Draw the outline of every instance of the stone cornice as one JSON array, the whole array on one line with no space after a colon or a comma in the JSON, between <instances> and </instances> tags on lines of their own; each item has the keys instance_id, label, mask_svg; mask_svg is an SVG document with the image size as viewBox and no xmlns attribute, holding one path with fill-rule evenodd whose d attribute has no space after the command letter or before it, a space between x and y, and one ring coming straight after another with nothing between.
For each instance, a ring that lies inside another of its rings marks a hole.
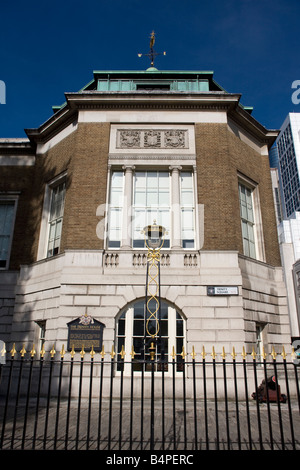
<instances>
[{"instance_id":1,"label":"stone cornice","mask_svg":"<svg viewBox=\"0 0 300 470\"><path fill-rule=\"evenodd\" d=\"M148 110L209 111L225 111L231 119L248 132L248 133L261 142L271 146L278 134L278 130L268 130L252 117L240 104L241 95L222 92L190 93L152 91L147 93L139 91L137 92L110 92L87 91L79 93L65 93L66 104L37 129L26 129L26 132L31 142L36 143L41 142L45 142L55 135L57 132L76 120L79 111L84 110Z\"/></svg>"}]
</instances>

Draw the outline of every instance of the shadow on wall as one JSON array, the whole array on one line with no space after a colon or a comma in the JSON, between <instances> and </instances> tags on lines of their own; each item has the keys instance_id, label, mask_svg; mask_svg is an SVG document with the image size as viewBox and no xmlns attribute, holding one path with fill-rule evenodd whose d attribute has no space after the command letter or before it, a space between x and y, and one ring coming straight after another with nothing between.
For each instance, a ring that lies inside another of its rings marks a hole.
<instances>
[{"instance_id":1,"label":"shadow on wall","mask_svg":"<svg viewBox=\"0 0 300 470\"><path fill-rule=\"evenodd\" d=\"M55 180L67 171L67 176L65 180L66 188L66 199L72 182L71 157L67 158L63 161L53 165L53 161L46 156L36 155L35 166L0 166L0 192L6 195L11 194L17 196L17 204L10 258L9 270L0 271L0 339L6 342L6 350L10 351L15 342L17 348L37 342L42 331L45 320L45 309L55 308L55 301L46 298L44 285L39 292L39 285L34 286L30 281L34 266L36 266L37 254L41 231L41 223L46 214L43 213L47 188L55 187ZM47 270L47 262L44 269Z\"/></svg>"}]
</instances>

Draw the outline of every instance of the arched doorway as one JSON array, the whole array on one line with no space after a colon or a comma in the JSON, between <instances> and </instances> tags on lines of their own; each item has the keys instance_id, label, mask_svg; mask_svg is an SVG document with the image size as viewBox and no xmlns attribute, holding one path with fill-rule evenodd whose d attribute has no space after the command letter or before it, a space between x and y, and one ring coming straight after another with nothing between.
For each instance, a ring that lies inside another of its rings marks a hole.
<instances>
[{"instance_id":1,"label":"arched doorway","mask_svg":"<svg viewBox=\"0 0 300 470\"><path fill-rule=\"evenodd\" d=\"M151 366L146 362L150 360L149 349L151 338L147 333L146 324L149 314L145 305L145 300L139 300L130 305L126 310L121 313L116 322L116 329L117 351L120 352L123 346L128 358L128 356L133 346L134 356L133 367L136 371L140 370L149 371ZM156 355L155 359L157 370L162 367L167 371L168 369L168 363L174 347L176 357L177 371L182 370L181 366L182 358L181 354L185 341L185 320L178 310L166 302L162 300L160 313L161 317L158 337L159 339L156 349ZM148 330L151 334L151 329L156 327L150 323Z\"/></svg>"}]
</instances>

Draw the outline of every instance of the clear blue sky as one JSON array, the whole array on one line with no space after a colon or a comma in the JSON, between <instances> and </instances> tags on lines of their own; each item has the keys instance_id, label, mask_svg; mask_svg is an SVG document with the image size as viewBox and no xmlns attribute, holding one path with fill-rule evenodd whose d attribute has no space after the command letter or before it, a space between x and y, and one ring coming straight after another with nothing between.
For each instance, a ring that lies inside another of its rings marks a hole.
<instances>
[{"instance_id":1,"label":"clear blue sky","mask_svg":"<svg viewBox=\"0 0 300 470\"><path fill-rule=\"evenodd\" d=\"M300 112L300 106L292 103L292 82L300 79L299 29L300 9L300 0L105 0L90 0L86 2L74 0L31 1L27 2L17 0L13 2L3 1L0 8L1 21L0 36L0 79L6 84L6 104L0 104L0 137L27 137L23 129L38 127L52 115L52 106L64 103L64 92L76 92L93 78L92 70L145 70L149 65L148 58L138 58L137 53L149 51L149 37L152 30L156 32L155 49L159 52L166 50L168 55L157 57L156 67L161 70L212 70L216 81L229 92L242 94L242 104L254 107L253 116L267 128L278 129L289 112Z\"/></svg>"}]
</instances>

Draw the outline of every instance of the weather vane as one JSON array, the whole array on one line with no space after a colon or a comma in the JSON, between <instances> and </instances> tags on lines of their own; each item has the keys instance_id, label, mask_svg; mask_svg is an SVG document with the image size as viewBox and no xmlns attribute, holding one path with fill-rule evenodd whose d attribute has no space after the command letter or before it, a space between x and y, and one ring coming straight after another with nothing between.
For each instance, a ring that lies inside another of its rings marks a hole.
<instances>
[{"instance_id":1,"label":"weather vane","mask_svg":"<svg viewBox=\"0 0 300 470\"><path fill-rule=\"evenodd\" d=\"M150 58L152 68L154 65L154 61L155 57L162 54L162 55L166 55L166 52L161 53L157 53L154 49L155 39L155 33L153 30L150 37L150 49L149 53L146 54L138 53L138 57L147 56Z\"/></svg>"}]
</instances>

